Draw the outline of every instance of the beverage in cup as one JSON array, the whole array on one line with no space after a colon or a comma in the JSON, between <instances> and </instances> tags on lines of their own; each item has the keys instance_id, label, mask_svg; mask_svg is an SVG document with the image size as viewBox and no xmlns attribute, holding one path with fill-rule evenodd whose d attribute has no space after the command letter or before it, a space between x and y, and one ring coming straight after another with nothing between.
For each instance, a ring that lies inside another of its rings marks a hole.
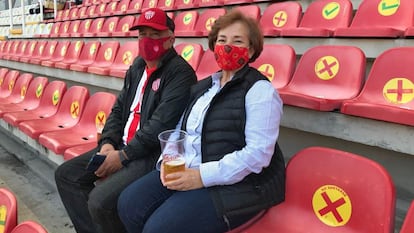
<instances>
[{"instance_id":1,"label":"beverage in cup","mask_svg":"<svg viewBox=\"0 0 414 233\"><path fill-rule=\"evenodd\" d=\"M159 134L158 139L159 137L161 147L162 159L163 157L164 174L165 176L172 173L185 170L184 147L185 139L187 135L186 131L178 130L168 130Z\"/></svg>"}]
</instances>

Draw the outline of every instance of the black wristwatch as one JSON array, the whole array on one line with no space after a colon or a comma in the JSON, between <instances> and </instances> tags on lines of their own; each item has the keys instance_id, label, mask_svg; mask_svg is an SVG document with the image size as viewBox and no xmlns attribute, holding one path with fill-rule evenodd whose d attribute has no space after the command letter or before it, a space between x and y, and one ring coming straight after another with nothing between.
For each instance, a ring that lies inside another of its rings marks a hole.
<instances>
[{"instance_id":1,"label":"black wristwatch","mask_svg":"<svg viewBox=\"0 0 414 233\"><path fill-rule=\"evenodd\" d=\"M131 161L127 159L125 155L125 152L123 150L119 150L119 156L121 163L124 167L128 166L126 165Z\"/></svg>"}]
</instances>

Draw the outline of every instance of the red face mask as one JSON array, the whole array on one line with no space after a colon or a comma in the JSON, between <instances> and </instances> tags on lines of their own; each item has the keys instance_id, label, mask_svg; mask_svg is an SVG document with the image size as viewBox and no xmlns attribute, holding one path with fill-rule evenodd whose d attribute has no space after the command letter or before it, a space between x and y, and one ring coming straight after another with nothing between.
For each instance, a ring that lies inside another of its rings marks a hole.
<instances>
[{"instance_id":1,"label":"red face mask","mask_svg":"<svg viewBox=\"0 0 414 233\"><path fill-rule=\"evenodd\" d=\"M246 64L249 60L248 48L244 47L240 47L231 45L224 45L216 44L214 50L214 55L219 67L223 70L236 70L240 68Z\"/></svg>"},{"instance_id":2,"label":"red face mask","mask_svg":"<svg viewBox=\"0 0 414 233\"><path fill-rule=\"evenodd\" d=\"M170 37L161 38L157 39L153 39L148 37L144 37L144 38L139 39L139 52L140 54L145 60L152 61L157 59L164 55L167 50L166 48L165 50L163 45Z\"/></svg>"}]
</instances>

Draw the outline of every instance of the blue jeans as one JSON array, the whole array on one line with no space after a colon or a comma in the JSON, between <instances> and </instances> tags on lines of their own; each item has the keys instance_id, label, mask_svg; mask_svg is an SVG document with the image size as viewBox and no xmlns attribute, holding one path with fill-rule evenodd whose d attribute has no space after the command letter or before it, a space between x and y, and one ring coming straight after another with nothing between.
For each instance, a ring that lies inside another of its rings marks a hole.
<instances>
[{"instance_id":1,"label":"blue jeans","mask_svg":"<svg viewBox=\"0 0 414 233\"><path fill-rule=\"evenodd\" d=\"M227 225L222 217L218 217L212 201L209 194L208 190L204 188L190 191L173 191L168 189L163 186L159 178L160 174L159 171L153 171L139 179L127 187L121 194L118 200L118 214L125 227L129 233L178 233L217 233L226 232L228 229Z\"/></svg>"}]
</instances>

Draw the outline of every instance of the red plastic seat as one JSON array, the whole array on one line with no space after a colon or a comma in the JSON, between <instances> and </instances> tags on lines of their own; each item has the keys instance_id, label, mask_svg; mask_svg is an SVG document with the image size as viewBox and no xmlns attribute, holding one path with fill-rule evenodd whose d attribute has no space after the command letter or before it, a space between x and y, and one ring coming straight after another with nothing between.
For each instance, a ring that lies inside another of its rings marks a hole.
<instances>
[{"instance_id":1,"label":"red plastic seat","mask_svg":"<svg viewBox=\"0 0 414 233\"><path fill-rule=\"evenodd\" d=\"M39 143L51 150L56 154L63 154L66 149L76 146L91 142L97 143L97 129L103 127L114 103L116 99L116 96L110 93L104 92L97 92L88 99L83 113L78 123L73 127L63 130L44 133L39 136Z\"/></svg>"},{"instance_id":2,"label":"red plastic seat","mask_svg":"<svg viewBox=\"0 0 414 233\"><path fill-rule=\"evenodd\" d=\"M9 71L9 69L7 68L0 68L0 87L1 87L4 81L4 79Z\"/></svg>"},{"instance_id":3,"label":"red plastic seat","mask_svg":"<svg viewBox=\"0 0 414 233\"><path fill-rule=\"evenodd\" d=\"M136 14L141 12L142 4L143 4L143 0L132 0L130 3L126 12L126 14Z\"/></svg>"},{"instance_id":4,"label":"red plastic seat","mask_svg":"<svg viewBox=\"0 0 414 233\"><path fill-rule=\"evenodd\" d=\"M35 46L34 51L33 51L31 56L21 57L18 59L20 62L31 63L30 61L32 60L41 58L43 56L44 50L48 42L49 41L44 40L40 40ZM27 49L30 49L27 47L26 45Z\"/></svg>"},{"instance_id":5,"label":"red plastic seat","mask_svg":"<svg viewBox=\"0 0 414 233\"><path fill-rule=\"evenodd\" d=\"M157 5L159 0L143 0L141 8L141 11L145 11L144 10L149 8L153 8L157 7Z\"/></svg>"},{"instance_id":6,"label":"red plastic seat","mask_svg":"<svg viewBox=\"0 0 414 233\"><path fill-rule=\"evenodd\" d=\"M12 232L13 228L15 228L17 224L18 214L18 210L17 199L14 193L11 191L5 188L0 188L0 220L3 224L2 228L0 228L0 231L3 227L3 233L8 233Z\"/></svg>"},{"instance_id":7,"label":"red plastic seat","mask_svg":"<svg viewBox=\"0 0 414 233\"><path fill-rule=\"evenodd\" d=\"M118 41L108 41L101 45L95 58L95 60L91 65L86 67L87 68L87 72L96 74L105 75L109 73L110 72L105 72L106 68L111 68L117 53L120 45Z\"/></svg>"},{"instance_id":8,"label":"red plastic seat","mask_svg":"<svg viewBox=\"0 0 414 233\"><path fill-rule=\"evenodd\" d=\"M81 22L81 20L72 20L74 21L69 21L70 23L69 27L66 32L63 32L59 34L59 37L71 37L71 36L73 33L77 33L79 29Z\"/></svg>"},{"instance_id":9,"label":"red plastic seat","mask_svg":"<svg viewBox=\"0 0 414 233\"><path fill-rule=\"evenodd\" d=\"M62 19L60 20L65 21L71 20L70 19L70 13L71 9L64 9L62 15ZM76 8L71 8L74 9L78 9Z\"/></svg>"},{"instance_id":10,"label":"red plastic seat","mask_svg":"<svg viewBox=\"0 0 414 233\"><path fill-rule=\"evenodd\" d=\"M41 65L44 66L50 67L54 67L54 64L63 60L69 47L70 41L59 41L56 47L52 56L49 60L45 60L41 61Z\"/></svg>"},{"instance_id":11,"label":"red plastic seat","mask_svg":"<svg viewBox=\"0 0 414 233\"><path fill-rule=\"evenodd\" d=\"M55 18L55 22L62 21L63 19L64 10L58 10L56 15Z\"/></svg>"},{"instance_id":12,"label":"red plastic seat","mask_svg":"<svg viewBox=\"0 0 414 233\"><path fill-rule=\"evenodd\" d=\"M27 91L22 101L18 103L1 104L0 107L0 118L6 113L31 110L37 107L39 107L38 106L40 102L40 98L42 95L46 85L48 84L48 79L45 77L39 77L41 76L34 78L30 83L27 89Z\"/></svg>"},{"instance_id":13,"label":"red plastic seat","mask_svg":"<svg viewBox=\"0 0 414 233\"><path fill-rule=\"evenodd\" d=\"M130 36L135 33L132 33L128 30L132 27L133 23L134 25L135 17L131 15L127 15L127 16L122 17L118 22L114 31L109 33L109 37L125 37ZM138 33L136 32L135 34L137 35Z\"/></svg>"},{"instance_id":14,"label":"red plastic seat","mask_svg":"<svg viewBox=\"0 0 414 233\"><path fill-rule=\"evenodd\" d=\"M374 0L372 1L362 1L358 8L350 26L342 28L338 28L334 34L335 37L376 37L395 38L403 36L405 31L408 27L413 26L414 8L414 1L386 1Z\"/></svg>"},{"instance_id":15,"label":"red plastic seat","mask_svg":"<svg viewBox=\"0 0 414 233\"><path fill-rule=\"evenodd\" d=\"M106 18L104 23L103 24L102 28L100 32L97 32L95 36L100 37L109 37L115 30L119 21L119 17L117 16L112 17Z\"/></svg>"},{"instance_id":16,"label":"red plastic seat","mask_svg":"<svg viewBox=\"0 0 414 233\"><path fill-rule=\"evenodd\" d=\"M158 0L157 6L156 7L161 9L165 11L173 11L177 10L176 3L175 5L175 0Z\"/></svg>"},{"instance_id":17,"label":"red plastic seat","mask_svg":"<svg viewBox=\"0 0 414 233\"><path fill-rule=\"evenodd\" d=\"M55 131L66 129L72 127L78 123L81 116L85 107L87 101L89 97L89 92L87 88L82 86L72 86L67 90L63 96L61 103L56 113L52 116L41 119L30 120L24 121L19 124L19 129L24 133L33 139L38 139L39 135L46 132Z\"/></svg>"},{"instance_id":18,"label":"red plastic seat","mask_svg":"<svg viewBox=\"0 0 414 233\"><path fill-rule=\"evenodd\" d=\"M78 19L78 15L79 11L80 8L76 7L72 7L71 9L70 7L69 19L67 20L76 20Z\"/></svg>"},{"instance_id":19,"label":"red plastic seat","mask_svg":"<svg viewBox=\"0 0 414 233\"><path fill-rule=\"evenodd\" d=\"M333 2L330 0L319 0L311 2L308 7L304 13L298 28L286 28L281 32L281 36L298 37L329 37L333 36L334 32L337 28L344 28L349 26L352 19L353 13L353 8L351 0L337 0Z\"/></svg>"},{"instance_id":20,"label":"red plastic seat","mask_svg":"<svg viewBox=\"0 0 414 233\"><path fill-rule=\"evenodd\" d=\"M46 38L50 37L51 38L58 37L59 33L59 32L61 29L62 31L61 26L63 23L64 22L55 22L53 25L49 34L41 34L40 37L42 38Z\"/></svg>"},{"instance_id":21,"label":"red plastic seat","mask_svg":"<svg viewBox=\"0 0 414 233\"><path fill-rule=\"evenodd\" d=\"M252 1L254 0L223 0L223 4L226 5L233 5L248 4L245 6L250 5L254 5L250 3L254 2ZM252 12L245 12L249 14Z\"/></svg>"},{"instance_id":22,"label":"red plastic seat","mask_svg":"<svg viewBox=\"0 0 414 233\"><path fill-rule=\"evenodd\" d=\"M11 57L16 56L18 57L18 53L19 54L23 53L22 49L22 45L23 45L21 40L16 40L13 44L13 45L10 49L9 53L4 55L3 58L5 60L11 60Z\"/></svg>"},{"instance_id":23,"label":"red plastic seat","mask_svg":"<svg viewBox=\"0 0 414 233\"><path fill-rule=\"evenodd\" d=\"M217 18L225 14L226 12L225 8L208 8L200 14L197 21L193 31L188 31L185 36L198 37L206 37L209 33L211 29L212 26Z\"/></svg>"},{"instance_id":24,"label":"red plastic seat","mask_svg":"<svg viewBox=\"0 0 414 233\"><path fill-rule=\"evenodd\" d=\"M129 5L131 1L129 0L122 0L118 2L117 7L113 12L112 15L125 15Z\"/></svg>"},{"instance_id":25,"label":"red plastic seat","mask_svg":"<svg viewBox=\"0 0 414 233\"><path fill-rule=\"evenodd\" d=\"M122 78L124 77L127 70L130 66L135 58L138 54L138 46L137 41L126 41L122 46L121 45L116 53L116 54L112 64L109 66L96 67L92 67L88 68L88 72L89 72L102 75L109 75Z\"/></svg>"},{"instance_id":26,"label":"red plastic seat","mask_svg":"<svg viewBox=\"0 0 414 233\"><path fill-rule=\"evenodd\" d=\"M215 72L219 71L220 69L215 59L213 51L207 49L204 53L201 59L200 64L209 64L207 65L199 65L196 71L196 75L198 80L200 80L208 77Z\"/></svg>"},{"instance_id":27,"label":"red plastic seat","mask_svg":"<svg viewBox=\"0 0 414 233\"><path fill-rule=\"evenodd\" d=\"M20 57L24 56L24 54L27 48L28 48L27 46L29 45L30 41L26 40L22 41L21 40L19 44L18 42L18 45L17 51L13 52L13 54L10 54L9 60L18 61L19 61ZM17 44L16 42L14 45L14 48ZM7 59L7 57L3 57L3 59Z\"/></svg>"},{"instance_id":28,"label":"red plastic seat","mask_svg":"<svg viewBox=\"0 0 414 233\"><path fill-rule=\"evenodd\" d=\"M5 56L9 55L10 52L12 47L13 47L13 44L17 41L13 40L12 41L8 41L4 46L2 54L2 59Z\"/></svg>"},{"instance_id":29,"label":"red plastic seat","mask_svg":"<svg viewBox=\"0 0 414 233\"><path fill-rule=\"evenodd\" d=\"M43 60L50 60L53 55L57 45L58 41L56 40L50 40L52 41L48 41L45 47L41 57L32 57L29 59L29 63L34 64L40 65ZM22 61L23 61L23 59L19 59Z\"/></svg>"},{"instance_id":30,"label":"red plastic seat","mask_svg":"<svg viewBox=\"0 0 414 233\"><path fill-rule=\"evenodd\" d=\"M302 7L300 3L292 1L288 1L286 2L277 2L270 5L265 9L260 19L260 26L262 30L264 36L271 36L275 37L280 36L282 30L289 28L298 28L299 24L302 17Z\"/></svg>"},{"instance_id":31,"label":"red plastic seat","mask_svg":"<svg viewBox=\"0 0 414 233\"><path fill-rule=\"evenodd\" d=\"M100 16L104 17L113 16L117 9L117 7L119 3L119 1L110 1L112 2L108 2L107 7L106 5L105 11L100 14Z\"/></svg>"},{"instance_id":32,"label":"red plastic seat","mask_svg":"<svg viewBox=\"0 0 414 233\"><path fill-rule=\"evenodd\" d=\"M105 19L105 18L101 17L103 18L99 18L93 19L93 20L90 26L89 31L82 34L82 37L96 37L97 35L97 33L101 32Z\"/></svg>"},{"instance_id":33,"label":"red plastic seat","mask_svg":"<svg viewBox=\"0 0 414 233\"><path fill-rule=\"evenodd\" d=\"M414 201L412 201L410 206L405 217L400 233L409 233L414 232Z\"/></svg>"},{"instance_id":34,"label":"red plastic seat","mask_svg":"<svg viewBox=\"0 0 414 233\"><path fill-rule=\"evenodd\" d=\"M66 91L66 83L62 81L51 81L46 87L40 99L38 107L31 110L17 112L5 113L2 119L12 126L17 127L19 123L23 121L37 119L41 119L46 118L55 114L60 104L62 97Z\"/></svg>"},{"instance_id":35,"label":"red plastic seat","mask_svg":"<svg viewBox=\"0 0 414 233\"><path fill-rule=\"evenodd\" d=\"M250 4L248 5L236 6L231 9L236 10L237 10L254 19L258 21L259 23L261 15L261 11L259 6L254 4ZM237 0L231 0L234 1L239 1ZM243 1L245 0L241 0Z\"/></svg>"},{"instance_id":36,"label":"red plastic seat","mask_svg":"<svg viewBox=\"0 0 414 233\"><path fill-rule=\"evenodd\" d=\"M195 4L199 7L212 7L223 6L224 4L224 0L195 0L196 2Z\"/></svg>"},{"instance_id":37,"label":"red plastic seat","mask_svg":"<svg viewBox=\"0 0 414 233\"><path fill-rule=\"evenodd\" d=\"M3 55L7 54L6 51L7 49L5 48L8 48L8 44L13 42L14 41L10 41L6 40L7 41L1 41L0 46L0 56L2 59Z\"/></svg>"},{"instance_id":38,"label":"red plastic seat","mask_svg":"<svg viewBox=\"0 0 414 233\"><path fill-rule=\"evenodd\" d=\"M271 81L275 89L281 88L287 85L290 81L294 72L296 64L296 53L294 49L289 45L269 44L265 44L261 55L257 58L255 62L251 63L251 66L256 68Z\"/></svg>"},{"instance_id":39,"label":"red plastic seat","mask_svg":"<svg viewBox=\"0 0 414 233\"><path fill-rule=\"evenodd\" d=\"M266 212L266 210L259 212L258 214L248 221L236 228L230 231L226 232L227 233L241 233L249 227L251 226L261 218L263 217Z\"/></svg>"},{"instance_id":40,"label":"red plastic seat","mask_svg":"<svg viewBox=\"0 0 414 233\"><path fill-rule=\"evenodd\" d=\"M353 98L358 95L362 87L365 76L366 59L362 50L353 46L327 46L316 46L307 50L303 55L300 60L292 78L288 85L279 89L279 94L285 104L322 111L332 111L340 108L343 101Z\"/></svg>"},{"instance_id":41,"label":"red plastic seat","mask_svg":"<svg viewBox=\"0 0 414 233\"><path fill-rule=\"evenodd\" d=\"M7 72L7 73L4 77L0 77L0 99L3 98L4 98L10 95L12 91L17 79L20 74L20 72L16 70L11 70Z\"/></svg>"},{"instance_id":42,"label":"red plastic seat","mask_svg":"<svg viewBox=\"0 0 414 233\"><path fill-rule=\"evenodd\" d=\"M361 92L358 96L343 103L341 110L342 113L357 116L402 124L414 126L414 79L412 76L414 69L411 63L411 58L414 51L414 47L397 47L387 50L379 55L374 62L364 86Z\"/></svg>"},{"instance_id":43,"label":"red plastic seat","mask_svg":"<svg viewBox=\"0 0 414 233\"><path fill-rule=\"evenodd\" d=\"M94 18L99 17L103 17L103 15L101 14L105 13L108 3L104 2L99 3L96 7L95 10L92 15L90 15L88 16Z\"/></svg>"},{"instance_id":44,"label":"red plastic seat","mask_svg":"<svg viewBox=\"0 0 414 233\"><path fill-rule=\"evenodd\" d=\"M77 71L86 72L88 67L95 61L95 58L99 49L101 45L102 44L98 41L88 41L83 47L79 56L79 58L77 62L73 64L70 65L69 69Z\"/></svg>"},{"instance_id":45,"label":"red plastic seat","mask_svg":"<svg viewBox=\"0 0 414 233\"><path fill-rule=\"evenodd\" d=\"M17 225L11 232L12 233L48 233L46 229L40 224L36 222L29 220L30 221L25 221Z\"/></svg>"},{"instance_id":46,"label":"red plastic seat","mask_svg":"<svg viewBox=\"0 0 414 233\"><path fill-rule=\"evenodd\" d=\"M310 147L300 151L293 156L288 163L286 170L286 188L285 201L269 209L263 217L243 232L248 233L271 233L275 232L294 233L312 232L325 233L389 233L394 232L395 203L396 199L395 188L392 180L386 169L376 162L361 156L343 151L320 147Z\"/></svg>"},{"instance_id":47,"label":"red plastic seat","mask_svg":"<svg viewBox=\"0 0 414 233\"><path fill-rule=\"evenodd\" d=\"M196 0L175 0L174 4L176 9L195 9L199 7L198 5L198 1Z\"/></svg>"},{"instance_id":48,"label":"red plastic seat","mask_svg":"<svg viewBox=\"0 0 414 233\"><path fill-rule=\"evenodd\" d=\"M88 32L89 32L91 25L93 21L93 19L84 19L83 21L82 19L77 32L71 33L70 32L69 37L83 37L84 34Z\"/></svg>"},{"instance_id":49,"label":"red plastic seat","mask_svg":"<svg viewBox=\"0 0 414 233\"><path fill-rule=\"evenodd\" d=\"M185 36L186 36L190 34L195 30L195 26L199 17L199 15L198 10L192 10L190 11L183 11L177 14L177 15L174 20L175 26L175 30L174 32L176 37Z\"/></svg>"},{"instance_id":50,"label":"red plastic seat","mask_svg":"<svg viewBox=\"0 0 414 233\"><path fill-rule=\"evenodd\" d=\"M78 156L93 149L97 147L97 143L95 142L89 142L84 144L72 147L69 148L64 151L64 160L68 160Z\"/></svg>"},{"instance_id":51,"label":"red plastic seat","mask_svg":"<svg viewBox=\"0 0 414 233\"><path fill-rule=\"evenodd\" d=\"M9 84L9 88L12 88L10 93L7 97L1 98L0 99L0 107L4 104L13 103L17 103L21 102L24 98L27 92L27 89L29 85L33 78L33 74L29 73L22 73L24 74L20 74L14 82Z\"/></svg>"},{"instance_id":52,"label":"red plastic seat","mask_svg":"<svg viewBox=\"0 0 414 233\"><path fill-rule=\"evenodd\" d=\"M87 18L87 14L88 6L83 6L81 7L80 7L78 11L77 16L76 18L72 18L75 19L82 19Z\"/></svg>"},{"instance_id":53,"label":"red plastic seat","mask_svg":"<svg viewBox=\"0 0 414 233\"><path fill-rule=\"evenodd\" d=\"M80 18L81 19L94 17L97 6L98 5L92 5L88 6L86 10L85 15L81 15Z\"/></svg>"},{"instance_id":54,"label":"red plastic seat","mask_svg":"<svg viewBox=\"0 0 414 233\"><path fill-rule=\"evenodd\" d=\"M31 59L37 45L37 44L41 42L37 40L31 40L27 46L26 47L23 53L20 57L19 55L19 61L25 62L27 58L28 59Z\"/></svg>"},{"instance_id":55,"label":"red plastic seat","mask_svg":"<svg viewBox=\"0 0 414 233\"><path fill-rule=\"evenodd\" d=\"M70 65L77 62L82 49L84 44L83 40L79 40L75 41L72 41L69 46L65 55L62 61L58 62L57 61L54 65L55 68L65 69L69 69Z\"/></svg>"},{"instance_id":56,"label":"red plastic seat","mask_svg":"<svg viewBox=\"0 0 414 233\"><path fill-rule=\"evenodd\" d=\"M179 54L191 65L195 72L197 69L204 53L204 50L201 44L195 43L181 43L175 46L175 48L178 54Z\"/></svg>"}]
</instances>

